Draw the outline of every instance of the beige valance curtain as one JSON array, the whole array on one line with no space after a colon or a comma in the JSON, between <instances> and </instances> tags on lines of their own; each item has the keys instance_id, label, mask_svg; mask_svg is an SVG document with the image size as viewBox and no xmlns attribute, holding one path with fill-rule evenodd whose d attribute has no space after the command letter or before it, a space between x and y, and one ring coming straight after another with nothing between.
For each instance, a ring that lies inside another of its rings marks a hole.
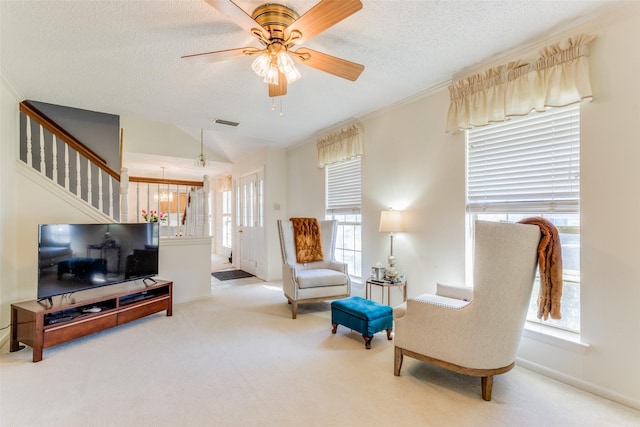
<instances>
[{"instance_id":1,"label":"beige valance curtain","mask_svg":"<svg viewBox=\"0 0 640 427\"><path fill-rule=\"evenodd\" d=\"M592 98L588 59L588 44L596 37L584 34L547 47L540 50L540 58L534 62L516 61L490 69L462 80L457 81L449 86L450 100L447 127L447 132L453 132L504 120L510 116L525 115L533 110L543 111L548 107L561 107Z\"/></svg>"},{"instance_id":2,"label":"beige valance curtain","mask_svg":"<svg viewBox=\"0 0 640 427\"><path fill-rule=\"evenodd\" d=\"M232 189L232 176L230 175L226 175L218 179L218 188L219 192L231 191Z\"/></svg>"},{"instance_id":3,"label":"beige valance curtain","mask_svg":"<svg viewBox=\"0 0 640 427\"><path fill-rule=\"evenodd\" d=\"M346 128L341 129L317 140L318 158L318 166L321 168L329 164L356 158L364 153L364 145L362 133L359 127L354 124Z\"/></svg>"}]
</instances>

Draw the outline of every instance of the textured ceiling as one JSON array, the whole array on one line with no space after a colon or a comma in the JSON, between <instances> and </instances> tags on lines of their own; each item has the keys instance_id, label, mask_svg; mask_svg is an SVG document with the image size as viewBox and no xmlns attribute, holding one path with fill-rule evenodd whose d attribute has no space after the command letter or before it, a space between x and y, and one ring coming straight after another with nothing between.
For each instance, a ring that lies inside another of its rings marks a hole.
<instances>
[{"instance_id":1,"label":"textured ceiling","mask_svg":"<svg viewBox=\"0 0 640 427\"><path fill-rule=\"evenodd\" d=\"M283 116L272 110L266 86L250 69L251 57L209 64L190 64L180 58L184 55L249 46L261 47L256 40L202 0L132 1L117 0L14 1L0 0L0 67L25 98L49 103L174 124L198 140L201 127L205 129L208 148L233 161L248 151L260 146L287 147L340 123L379 109L443 83L460 71L514 48L565 29L606 7L612 7L617 3L609 0L587 1L517 0L497 1L453 0L449 1L363 0L363 9L315 37L303 46L365 65L365 70L355 83L299 64L302 76L282 99ZM293 0L280 2L303 14L315 4L316 0ZM249 15L262 1L235 0ZM236 128L213 124L215 118L241 122Z\"/></svg>"}]
</instances>

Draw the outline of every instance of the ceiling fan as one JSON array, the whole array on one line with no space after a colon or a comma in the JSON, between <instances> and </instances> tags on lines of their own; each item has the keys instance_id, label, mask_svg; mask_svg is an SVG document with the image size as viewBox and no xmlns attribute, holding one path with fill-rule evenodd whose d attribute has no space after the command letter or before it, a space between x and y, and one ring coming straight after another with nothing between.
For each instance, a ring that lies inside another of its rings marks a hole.
<instances>
[{"instance_id":1,"label":"ceiling fan","mask_svg":"<svg viewBox=\"0 0 640 427\"><path fill-rule=\"evenodd\" d=\"M258 55L251 68L269 84L269 97L284 96L287 92L287 83L292 83L301 77L291 58L298 62L351 81L356 81L364 69L363 65L352 62L310 49L302 47L292 50L294 46L307 41L361 9L362 5L361 0L322 0L301 16L289 7L278 4L265 4L256 8L251 16L231 0L204 0L209 4L259 40L264 47L260 49L253 47L245 47L183 56L182 58L193 63L202 63L215 62L253 55Z\"/></svg>"}]
</instances>

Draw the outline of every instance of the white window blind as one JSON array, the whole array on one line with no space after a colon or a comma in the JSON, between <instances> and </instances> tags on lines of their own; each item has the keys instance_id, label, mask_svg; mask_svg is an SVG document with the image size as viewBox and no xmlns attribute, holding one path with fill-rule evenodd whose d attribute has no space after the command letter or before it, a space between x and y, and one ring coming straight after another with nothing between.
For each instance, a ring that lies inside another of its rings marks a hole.
<instances>
[{"instance_id":1,"label":"white window blind","mask_svg":"<svg viewBox=\"0 0 640 427\"><path fill-rule=\"evenodd\" d=\"M326 166L327 209L327 213L356 213L360 211L361 201L361 162L360 157L356 159L333 164Z\"/></svg>"},{"instance_id":2,"label":"white window blind","mask_svg":"<svg viewBox=\"0 0 640 427\"><path fill-rule=\"evenodd\" d=\"M513 118L507 121L467 130L467 212L484 212L504 213L509 212L579 212L580 189L579 184L579 171L580 108L579 104L538 113L533 112L526 116Z\"/></svg>"}]
</instances>

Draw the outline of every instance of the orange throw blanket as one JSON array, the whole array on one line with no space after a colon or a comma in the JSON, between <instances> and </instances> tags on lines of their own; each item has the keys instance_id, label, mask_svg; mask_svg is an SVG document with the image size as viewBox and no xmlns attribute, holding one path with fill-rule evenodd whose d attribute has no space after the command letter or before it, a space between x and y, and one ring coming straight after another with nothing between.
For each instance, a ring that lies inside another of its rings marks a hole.
<instances>
[{"instance_id":1,"label":"orange throw blanket","mask_svg":"<svg viewBox=\"0 0 640 427\"><path fill-rule=\"evenodd\" d=\"M538 247L538 261L540 277L540 292L538 298L538 307L537 318L547 320L550 314L552 319L561 319L561 310L560 312L563 280L562 277L562 258L560 241L557 229L549 220L539 217L522 219L519 223L537 225L540 229L542 235Z\"/></svg>"},{"instance_id":2,"label":"orange throw blanket","mask_svg":"<svg viewBox=\"0 0 640 427\"><path fill-rule=\"evenodd\" d=\"M323 251L318 220L315 218L289 218L292 222L296 252L296 258L298 263L305 263L319 261L323 261Z\"/></svg>"}]
</instances>

